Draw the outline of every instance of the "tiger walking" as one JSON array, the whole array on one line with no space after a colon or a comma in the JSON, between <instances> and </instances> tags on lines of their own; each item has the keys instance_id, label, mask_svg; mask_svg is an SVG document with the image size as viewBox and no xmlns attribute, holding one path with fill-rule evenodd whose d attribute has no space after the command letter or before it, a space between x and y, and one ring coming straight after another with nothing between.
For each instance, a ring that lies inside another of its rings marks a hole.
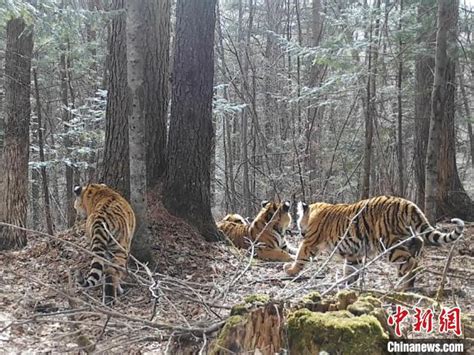
<instances>
[{"instance_id":1,"label":"tiger walking","mask_svg":"<svg viewBox=\"0 0 474 355\"><path fill-rule=\"evenodd\" d=\"M459 219L452 219L456 226L453 232L445 233L437 230L430 225L425 215L416 204L403 198L387 196L380 196L350 204L339 204L315 203L310 205L300 202L298 206L298 218L297 222L303 241L300 243L295 262L284 264L284 269L288 275L296 275L302 270L311 257L324 250L332 250L337 247L337 253L345 259L344 272L345 276L351 275L355 270L360 269L365 257L381 252L393 247L388 253L388 258L390 262L397 264L399 277L403 278L402 289L414 288L414 278L420 253L424 243L428 245L437 246L452 242L461 237L464 229L464 222ZM350 279L349 283L355 282L358 278L358 273ZM406 243L400 243L410 238Z\"/></svg>"},{"instance_id":2,"label":"tiger walking","mask_svg":"<svg viewBox=\"0 0 474 355\"><path fill-rule=\"evenodd\" d=\"M79 215L86 218L86 235L90 241L91 251L97 256L92 259L88 276L79 280L81 287L92 287L98 285L105 274L105 285L103 297L103 302L110 305L122 291L120 283L124 276L131 244L136 224L135 215L129 203L120 194L104 184L89 184L83 187L77 186L73 189L76 196L74 207ZM103 259L109 260L113 265L104 262Z\"/></svg>"}]
</instances>

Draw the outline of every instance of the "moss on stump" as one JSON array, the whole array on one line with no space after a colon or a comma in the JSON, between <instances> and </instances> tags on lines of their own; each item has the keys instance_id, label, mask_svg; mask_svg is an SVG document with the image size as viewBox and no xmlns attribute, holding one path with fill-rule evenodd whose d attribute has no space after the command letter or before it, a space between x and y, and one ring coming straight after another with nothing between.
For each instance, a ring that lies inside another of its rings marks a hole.
<instances>
[{"instance_id":1,"label":"moss on stump","mask_svg":"<svg viewBox=\"0 0 474 355\"><path fill-rule=\"evenodd\" d=\"M384 342L388 337L378 320L373 315L364 315L357 317L346 316L348 312L329 312L325 313L313 312L306 309L300 309L288 315L288 329L289 347L290 353L303 354L316 354L321 351L325 351L330 353L349 354L353 355L362 354L378 354L382 352Z\"/></svg>"}]
</instances>

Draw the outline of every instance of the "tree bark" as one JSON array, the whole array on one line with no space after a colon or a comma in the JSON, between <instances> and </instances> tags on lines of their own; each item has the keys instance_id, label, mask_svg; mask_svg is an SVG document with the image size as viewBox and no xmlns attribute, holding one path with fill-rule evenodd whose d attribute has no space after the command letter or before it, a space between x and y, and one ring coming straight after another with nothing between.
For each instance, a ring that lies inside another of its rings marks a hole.
<instances>
[{"instance_id":1,"label":"tree bark","mask_svg":"<svg viewBox=\"0 0 474 355\"><path fill-rule=\"evenodd\" d=\"M403 197L405 192L404 171L403 139L403 115L402 108L403 110L402 99L402 90L403 68L403 49L404 51L403 40L400 34L399 43L399 51L397 81L397 102L398 106L397 119L397 149L398 171L398 192L399 196ZM403 0L400 0L400 9L398 30L401 34L402 28L403 4Z\"/></svg>"},{"instance_id":2,"label":"tree bark","mask_svg":"<svg viewBox=\"0 0 474 355\"><path fill-rule=\"evenodd\" d=\"M462 99L467 121L468 134L470 146L471 165L474 169L474 138L472 124L470 120L471 120L471 111L470 109L468 97L464 86L463 74L462 70L459 76L459 84L461 91Z\"/></svg>"},{"instance_id":3,"label":"tree bark","mask_svg":"<svg viewBox=\"0 0 474 355\"><path fill-rule=\"evenodd\" d=\"M213 92L214 58L213 54L216 0L204 0L200 1L186 0L178 0L176 8L176 39L173 66L171 117L168 147L168 166L163 197L165 205L172 214L183 218L195 226L206 239L210 241L218 240L219 235L212 216L210 206L210 165L211 161L213 129L212 122L212 98Z\"/></svg>"},{"instance_id":4,"label":"tree bark","mask_svg":"<svg viewBox=\"0 0 474 355\"><path fill-rule=\"evenodd\" d=\"M27 219L29 139L29 126L31 110L30 103L31 58L33 47L33 37L32 28L28 27L23 19L15 18L8 21L6 26L7 34L5 69L5 134L3 151L4 167L2 174L4 175L3 190L0 207L0 220L25 228ZM11 228L0 228L0 250L22 247L27 244L26 232Z\"/></svg>"},{"instance_id":5,"label":"tree bark","mask_svg":"<svg viewBox=\"0 0 474 355\"><path fill-rule=\"evenodd\" d=\"M418 52L416 57L415 74L415 108L414 161L416 192L416 202L419 207L423 209L425 202L425 164L430 122L431 100L431 94L433 82L434 62L434 45L436 37L435 24L435 20L430 11L435 5L435 0L425 0L420 2L418 9L417 19L423 26L424 30L420 36L420 42L423 43L424 50Z\"/></svg>"},{"instance_id":6,"label":"tree bark","mask_svg":"<svg viewBox=\"0 0 474 355\"><path fill-rule=\"evenodd\" d=\"M147 11L154 11L154 0L130 1L126 2L127 18L126 40L127 50L127 74L128 92L131 104L128 118L129 138L130 178L130 200L137 219L137 227L132 245L132 252L134 256L143 261L152 262L148 229L148 218L147 214L148 208L147 200L146 145L146 119L150 105L147 101L151 98L147 96L146 91L151 78L147 78L149 66L148 60L157 60L157 58L152 59L148 56L146 45L148 39L145 19Z\"/></svg>"},{"instance_id":7,"label":"tree bark","mask_svg":"<svg viewBox=\"0 0 474 355\"><path fill-rule=\"evenodd\" d=\"M38 83L36 70L33 70L34 81L35 87L35 94L37 114L38 134L38 139L40 162L45 163L44 144L43 133L42 118L41 103L40 99ZM51 212L49 193L48 181L46 169L45 165L41 165L40 170L42 181L42 185L44 200L44 206L45 218L47 229L48 234L53 235L54 231Z\"/></svg>"},{"instance_id":8,"label":"tree bark","mask_svg":"<svg viewBox=\"0 0 474 355\"><path fill-rule=\"evenodd\" d=\"M366 106L365 129L365 144L364 155L363 176L361 194L361 199L368 198L370 195L372 167L372 149L374 125L374 118L376 111L375 105L376 93L377 64L378 56L378 44L373 42L378 41L379 23L378 13L380 8L380 0L377 0L376 5L377 12L376 14L375 27L374 32L370 23L369 37L368 58L367 98Z\"/></svg>"},{"instance_id":9,"label":"tree bark","mask_svg":"<svg viewBox=\"0 0 474 355\"><path fill-rule=\"evenodd\" d=\"M112 10L119 11L112 20L109 30L108 47L108 58L107 62L108 68L107 88L108 87L106 112L105 127L105 145L102 168L102 181L109 186L120 192L126 199L130 199L130 163L129 159L123 158L129 156L128 116L130 103L127 93L127 58L126 35L126 16L124 10L125 0L114 0L112 6Z\"/></svg>"},{"instance_id":10,"label":"tree bark","mask_svg":"<svg viewBox=\"0 0 474 355\"><path fill-rule=\"evenodd\" d=\"M143 45L144 60L146 64L146 75L144 75L145 111L145 122L146 128L145 132L147 149L147 182L148 188L154 187L164 175L166 167L166 129L169 94L169 54L170 32L170 16L171 0L163 0L156 2L143 2L144 10L143 19L145 26L142 28L144 40Z\"/></svg>"},{"instance_id":11,"label":"tree bark","mask_svg":"<svg viewBox=\"0 0 474 355\"><path fill-rule=\"evenodd\" d=\"M62 52L60 56L60 85L62 109L62 120L64 124L64 144L66 151L66 157L70 157L70 149L71 143L68 134L69 127L68 123L70 120L68 93L68 62L66 49L62 46ZM75 210L73 204L74 203L73 186L74 171L71 160L69 158L65 165L66 193L66 208L67 228L73 225L75 221Z\"/></svg>"},{"instance_id":12,"label":"tree bark","mask_svg":"<svg viewBox=\"0 0 474 355\"><path fill-rule=\"evenodd\" d=\"M456 165L454 120L455 108L455 61L456 31L458 15L458 1L444 0L438 0L438 29L436 39L435 71L432 97L430 127L427 151L425 173L425 212L428 218L433 221L440 216L455 216L470 220L474 217L473 203L464 190L458 174Z\"/></svg>"}]
</instances>

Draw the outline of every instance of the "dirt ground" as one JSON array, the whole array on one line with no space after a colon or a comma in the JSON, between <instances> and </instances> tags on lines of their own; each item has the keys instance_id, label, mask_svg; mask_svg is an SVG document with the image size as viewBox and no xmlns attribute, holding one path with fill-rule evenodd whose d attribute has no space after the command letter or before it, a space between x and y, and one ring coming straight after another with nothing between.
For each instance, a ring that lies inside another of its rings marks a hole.
<instances>
[{"instance_id":1,"label":"dirt ground","mask_svg":"<svg viewBox=\"0 0 474 355\"><path fill-rule=\"evenodd\" d=\"M317 277L313 277L329 254L322 255L309 265L302 277L296 280L286 277L282 270L282 264L255 260L223 243L207 243L190 227L161 208L153 210L153 223L150 230L156 241L152 247L157 261L153 278L144 269L131 266L124 294L112 308L101 306L100 290L80 290L74 286L74 271L87 268L90 256L79 247L88 248L84 235L68 231L60 233L54 239L46 235L30 234L27 248L20 251L0 253L0 352L31 352L77 353L83 349L111 353L182 353L186 348L205 352L216 331L229 314L231 307L250 294L266 294L275 299L284 300L291 304L309 292L316 290L323 293L342 277L342 261L335 256ZM447 273L445 306L459 306L463 314L473 314L474 248L472 244L474 225L469 225L462 240L457 243L451 266ZM425 248L422 260L423 270L417 280L420 293L430 297L434 296L439 285L450 246ZM370 266L364 276L363 288L381 295L394 289L397 280L395 268L381 259ZM332 294L343 288L341 284L327 294ZM450 224L442 225L449 230Z\"/></svg>"}]
</instances>

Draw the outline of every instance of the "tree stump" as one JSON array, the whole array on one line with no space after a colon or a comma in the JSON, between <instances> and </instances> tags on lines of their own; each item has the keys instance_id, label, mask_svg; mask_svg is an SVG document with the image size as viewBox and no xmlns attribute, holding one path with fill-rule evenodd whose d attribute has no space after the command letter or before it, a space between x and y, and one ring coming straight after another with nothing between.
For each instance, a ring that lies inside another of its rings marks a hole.
<instances>
[{"instance_id":1,"label":"tree stump","mask_svg":"<svg viewBox=\"0 0 474 355\"><path fill-rule=\"evenodd\" d=\"M250 352L267 355L279 353L283 347L282 338L284 321L282 312L283 308L281 304L270 302L247 312L242 310L241 306L234 308L231 316L215 341L211 348L211 354L224 354Z\"/></svg>"},{"instance_id":2,"label":"tree stump","mask_svg":"<svg viewBox=\"0 0 474 355\"><path fill-rule=\"evenodd\" d=\"M332 353L353 354L382 354L389 333L380 301L370 295L358 296L352 291L342 291L333 297L322 299L318 293L312 293L304 297L299 304L294 305L290 308L285 308L282 303L271 301L262 296L255 295L245 298L246 303L235 306L227 322L210 348L210 354L229 354L242 353L265 354L285 353L298 354L316 354L322 351Z\"/></svg>"}]
</instances>

